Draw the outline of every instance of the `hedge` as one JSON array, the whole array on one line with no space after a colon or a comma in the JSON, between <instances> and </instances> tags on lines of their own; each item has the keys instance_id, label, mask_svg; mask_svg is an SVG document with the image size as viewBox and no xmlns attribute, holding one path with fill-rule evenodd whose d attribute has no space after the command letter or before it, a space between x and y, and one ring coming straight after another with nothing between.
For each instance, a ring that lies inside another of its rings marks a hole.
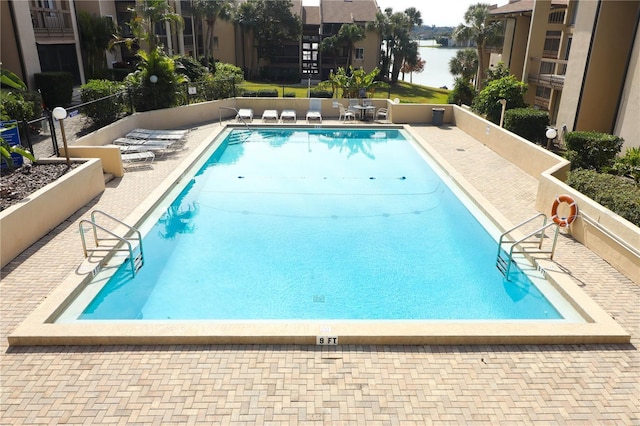
<instances>
[{"instance_id":1,"label":"hedge","mask_svg":"<svg viewBox=\"0 0 640 426\"><path fill-rule=\"evenodd\" d=\"M504 128L534 143L546 143L546 138L545 133L549 123L549 116L546 111L538 110L531 108L516 108L505 111L504 124Z\"/></svg>"},{"instance_id":2,"label":"hedge","mask_svg":"<svg viewBox=\"0 0 640 426\"><path fill-rule=\"evenodd\" d=\"M571 169L592 169L598 171L606 171L607 168L613 166L616 156L620 151L624 140L617 136L604 133L585 131L575 131L566 134L564 139L567 149L566 157L571 163Z\"/></svg>"},{"instance_id":3,"label":"hedge","mask_svg":"<svg viewBox=\"0 0 640 426\"><path fill-rule=\"evenodd\" d=\"M599 173L593 170L578 169L570 172L566 183L586 196L634 224L640 227L640 188L630 180L608 174Z\"/></svg>"},{"instance_id":4,"label":"hedge","mask_svg":"<svg viewBox=\"0 0 640 426\"><path fill-rule=\"evenodd\" d=\"M315 98L332 98L333 96L333 91L315 89L311 89L310 92L310 97Z\"/></svg>"},{"instance_id":5,"label":"hedge","mask_svg":"<svg viewBox=\"0 0 640 426\"><path fill-rule=\"evenodd\" d=\"M120 83L107 80L89 80L85 85L81 86L81 99L83 103L89 103L82 108L84 113L93 120L93 124L97 127L102 127L116 121L121 113L124 109L123 100L121 95L115 96L110 96L122 91L124 88Z\"/></svg>"},{"instance_id":6,"label":"hedge","mask_svg":"<svg viewBox=\"0 0 640 426\"><path fill-rule=\"evenodd\" d=\"M277 89L261 89L257 91L257 97L278 97L278 93Z\"/></svg>"},{"instance_id":7,"label":"hedge","mask_svg":"<svg viewBox=\"0 0 640 426\"><path fill-rule=\"evenodd\" d=\"M71 104L73 89L73 78L71 73L67 72L44 72L34 74L36 87L41 93L44 105L51 110L57 106L61 106L65 107Z\"/></svg>"}]
</instances>

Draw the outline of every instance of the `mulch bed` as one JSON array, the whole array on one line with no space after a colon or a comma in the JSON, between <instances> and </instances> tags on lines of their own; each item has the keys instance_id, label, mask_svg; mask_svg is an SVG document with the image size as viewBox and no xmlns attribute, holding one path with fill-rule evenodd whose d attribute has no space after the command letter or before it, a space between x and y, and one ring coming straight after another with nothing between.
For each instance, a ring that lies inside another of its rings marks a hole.
<instances>
[{"instance_id":1,"label":"mulch bed","mask_svg":"<svg viewBox=\"0 0 640 426\"><path fill-rule=\"evenodd\" d=\"M13 170L3 169L0 174L0 212L26 198L34 192L54 181L71 170L79 166L77 163L72 163L70 167L64 163L48 164L25 164Z\"/></svg>"}]
</instances>

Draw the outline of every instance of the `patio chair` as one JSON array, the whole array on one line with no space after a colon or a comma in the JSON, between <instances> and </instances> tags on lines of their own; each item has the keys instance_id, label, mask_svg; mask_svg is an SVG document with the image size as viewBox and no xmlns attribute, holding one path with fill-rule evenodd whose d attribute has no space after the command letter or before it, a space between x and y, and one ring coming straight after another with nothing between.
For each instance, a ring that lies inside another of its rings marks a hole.
<instances>
[{"instance_id":1,"label":"patio chair","mask_svg":"<svg viewBox=\"0 0 640 426\"><path fill-rule=\"evenodd\" d=\"M388 109L386 108L379 108L376 113L376 120L382 119L386 121L387 119L388 121Z\"/></svg>"},{"instance_id":2,"label":"patio chair","mask_svg":"<svg viewBox=\"0 0 640 426\"><path fill-rule=\"evenodd\" d=\"M294 124L297 120L297 115L295 110L283 110L280 116L280 119L282 123L283 123L290 120L294 122Z\"/></svg>"},{"instance_id":3,"label":"patio chair","mask_svg":"<svg viewBox=\"0 0 640 426\"><path fill-rule=\"evenodd\" d=\"M242 121L246 122L247 121L252 122L253 118L253 110L251 109L240 109L237 114L236 119L238 121Z\"/></svg>"},{"instance_id":4,"label":"patio chair","mask_svg":"<svg viewBox=\"0 0 640 426\"><path fill-rule=\"evenodd\" d=\"M321 99L315 98L310 99L310 104L309 109L306 115L306 120L308 123L312 120L318 120L322 124L321 105Z\"/></svg>"},{"instance_id":5,"label":"patio chair","mask_svg":"<svg viewBox=\"0 0 640 426\"><path fill-rule=\"evenodd\" d=\"M356 118L355 111L345 109L345 108L341 103L337 103L337 105L339 109L339 121L343 121L346 122L347 120L354 121L355 121Z\"/></svg>"}]
</instances>

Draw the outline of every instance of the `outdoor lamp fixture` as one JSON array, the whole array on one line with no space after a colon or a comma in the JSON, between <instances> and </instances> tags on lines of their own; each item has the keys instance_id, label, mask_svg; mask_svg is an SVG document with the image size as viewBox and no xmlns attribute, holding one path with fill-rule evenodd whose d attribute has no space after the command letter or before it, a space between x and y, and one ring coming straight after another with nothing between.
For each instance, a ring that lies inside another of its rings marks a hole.
<instances>
[{"instance_id":1,"label":"outdoor lamp fixture","mask_svg":"<svg viewBox=\"0 0 640 426\"><path fill-rule=\"evenodd\" d=\"M548 127L545 134L546 138L548 139L546 149L550 149L552 141L557 137L557 131L556 129L552 127Z\"/></svg>"},{"instance_id":2,"label":"outdoor lamp fixture","mask_svg":"<svg viewBox=\"0 0 640 426\"><path fill-rule=\"evenodd\" d=\"M154 85L158 82L158 76L154 74L149 77L149 81ZM157 109L157 95L154 87L152 90L153 91L154 105L154 109Z\"/></svg>"},{"instance_id":3,"label":"outdoor lamp fixture","mask_svg":"<svg viewBox=\"0 0 640 426\"><path fill-rule=\"evenodd\" d=\"M506 99L499 99L498 101L502 106L501 110L500 123L499 127L503 128L505 109L506 111L506 103L507 103Z\"/></svg>"},{"instance_id":4,"label":"outdoor lamp fixture","mask_svg":"<svg viewBox=\"0 0 640 426\"><path fill-rule=\"evenodd\" d=\"M53 116L60 122L60 126L63 142L66 160L67 166L70 166L70 160L68 152L67 144L63 120L67 118L67 112L65 108L61 107L55 107L52 112Z\"/></svg>"}]
</instances>

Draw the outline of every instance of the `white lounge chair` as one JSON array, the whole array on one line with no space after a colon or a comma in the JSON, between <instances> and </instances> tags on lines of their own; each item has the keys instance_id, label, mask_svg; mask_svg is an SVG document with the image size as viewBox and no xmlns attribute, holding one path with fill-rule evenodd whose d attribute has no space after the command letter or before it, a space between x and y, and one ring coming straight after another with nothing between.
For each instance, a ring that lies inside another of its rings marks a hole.
<instances>
[{"instance_id":1,"label":"white lounge chair","mask_svg":"<svg viewBox=\"0 0 640 426\"><path fill-rule=\"evenodd\" d=\"M145 139L168 140L181 140L185 137L189 130L157 130L143 129L137 128L127 133L125 137L133 139L140 139L147 140Z\"/></svg>"},{"instance_id":2,"label":"white lounge chair","mask_svg":"<svg viewBox=\"0 0 640 426\"><path fill-rule=\"evenodd\" d=\"M131 146L137 146L141 147L145 146L150 147L154 147L157 149L176 149L183 146L180 141L162 140L148 139L144 140L142 139L122 138L118 138L113 141L114 145L124 146L122 147Z\"/></svg>"},{"instance_id":3,"label":"white lounge chair","mask_svg":"<svg viewBox=\"0 0 640 426\"><path fill-rule=\"evenodd\" d=\"M297 115L295 110L283 110L280 116L280 119L283 124L286 121L292 121L295 123L297 120Z\"/></svg>"},{"instance_id":4,"label":"white lounge chair","mask_svg":"<svg viewBox=\"0 0 640 426\"><path fill-rule=\"evenodd\" d=\"M309 122L312 120L316 120L322 123L321 107L322 103L321 104L321 99L317 99L313 98L314 99L310 99L310 106L308 111L306 115L306 121Z\"/></svg>"},{"instance_id":5,"label":"white lounge chair","mask_svg":"<svg viewBox=\"0 0 640 426\"><path fill-rule=\"evenodd\" d=\"M253 118L253 110L251 109L240 109L237 114L236 119L238 121L247 121L252 122Z\"/></svg>"},{"instance_id":6,"label":"white lounge chair","mask_svg":"<svg viewBox=\"0 0 640 426\"><path fill-rule=\"evenodd\" d=\"M129 164L133 163L137 163L144 162L142 163L151 162L155 159L155 154L150 151L142 151L144 152L121 153L121 159L123 163L127 163Z\"/></svg>"},{"instance_id":7,"label":"white lounge chair","mask_svg":"<svg viewBox=\"0 0 640 426\"><path fill-rule=\"evenodd\" d=\"M268 109L270 110L265 110L262 115L262 122L267 122L265 121L273 120L274 122L278 122L278 114L277 110L276 110Z\"/></svg>"}]
</instances>

